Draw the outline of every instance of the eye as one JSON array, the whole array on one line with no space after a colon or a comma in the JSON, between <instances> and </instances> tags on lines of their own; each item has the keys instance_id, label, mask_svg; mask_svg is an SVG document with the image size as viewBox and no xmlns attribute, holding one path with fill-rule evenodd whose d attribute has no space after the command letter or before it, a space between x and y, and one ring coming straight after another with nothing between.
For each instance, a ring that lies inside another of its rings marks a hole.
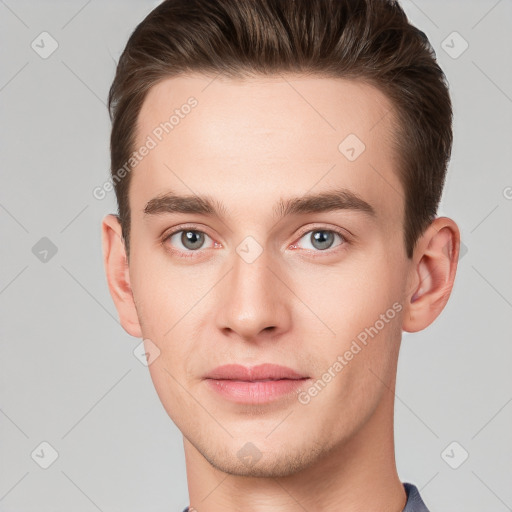
<instances>
[{"instance_id":1,"label":"eye","mask_svg":"<svg viewBox=\"0 0 512 512\"><path fill-rule=\"evenodd\" d=\"M333 247L338 247L348 242L346 238L339 232L335 230L319 228L320 229L311 230L302 235L299 241L304 240L311 245L305 249L312 249L316 251L325 251L331 248L335 242L337 236L342 242ZM291 248L296 248L298 244L293 244Z\"/></svg>"},{"instance_id":2,"label":"eye","mask_svg":"<svg viewBox=\"0 0 512 512\"><path fill-rule=\"evenodd\" d=\"M168 243L174 246L178 251L185 252L196 252L203 247L206 239L213 241L206 233L195 229L182 229L173 232L166 236L163 243Z\"/></svg>"}]
</instances>

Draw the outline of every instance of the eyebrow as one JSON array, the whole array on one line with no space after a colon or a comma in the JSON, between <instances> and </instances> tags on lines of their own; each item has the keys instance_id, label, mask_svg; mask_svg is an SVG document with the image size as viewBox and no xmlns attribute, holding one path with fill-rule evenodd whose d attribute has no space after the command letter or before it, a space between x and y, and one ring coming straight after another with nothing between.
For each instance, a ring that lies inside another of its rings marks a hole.
<instances>
[{"instance_id":1,"label":"eyebrow","mask_svg":"<svg viewBox=\"0 0 512 512\"><path fill-rule=\"evenodd\" d=\"M288 215L316 213L339 210L348 210L361 212L371 217L376 217L376 211L373 206L348 189L342 188L324 192L285 199L281 198L274 208L274 216L281 219ZM227 215L226 207L220 202L208 196L189 195L180 197L171 191L150 200L144 208L144 215L155 215L169 213L177 213L200 214L226 219Z\"/></svg>"}]
</instances>

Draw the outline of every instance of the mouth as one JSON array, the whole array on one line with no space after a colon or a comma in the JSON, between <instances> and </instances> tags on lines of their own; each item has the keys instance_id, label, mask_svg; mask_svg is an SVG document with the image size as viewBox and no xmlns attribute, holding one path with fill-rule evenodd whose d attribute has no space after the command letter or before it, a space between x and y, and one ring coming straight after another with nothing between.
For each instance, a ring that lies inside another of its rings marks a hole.
<instances>
[{"instance_id":1,"label":"mouth","mask_svg":"<svg viewBox=\"0 0 512 512\"><path fill-rule=\"evenodd\" d=\"M206 379L225 380L236 380L249 382L279 380L298 380L308 378L308 377L288 367L267 363L251 367L247 367L236 364L230 364L217 367L205 376Z\"/></svg>"},{"instance_id":2,"label":"mouth","mask_svg":"<svg viewBox=\"0 0 512 512\"><path fill-rule=\"evenodd\" d=\"M236 403L251 404L263 404L288 396L293 393L310 378L288 367L266 363L251 367L233 364L221 366L216 368L204 377L210 389L222 397Z\"/></svg>"},{"instance_id":3,"label":"mouth","mask_svg":"<svg viewBox=\"0 0 512 512\"><path fill-rule=\"evenodd\" d=\"M272 379L262 379L252 380L232 379L216 379L219 380L235 380L239 382L269 382L283 380L304 380L302 379L291 379L285 378L281 379L279 378L276 378Z\"/></svg>"}]
</instances>

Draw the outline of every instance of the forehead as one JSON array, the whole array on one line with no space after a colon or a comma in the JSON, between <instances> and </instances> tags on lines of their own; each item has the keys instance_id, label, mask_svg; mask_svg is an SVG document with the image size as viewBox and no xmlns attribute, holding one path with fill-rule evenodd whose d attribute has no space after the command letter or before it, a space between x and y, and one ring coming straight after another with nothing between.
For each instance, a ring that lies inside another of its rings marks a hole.
<instances>
[{"instance_id":1,"label":"forehead","mask_svg":"<svg viewBox=\"0 0 512 512\"><path fill-rule=\"evenodd\" d=\"M403 208L402 189L397 177L394 151L391 146L393 111L391 104L383 93L369 84L354 80L292 75L237 79L196 74L179 76L162 80L149 91L139 115L136 134L136 148L142 147L150 138L155 145L133 172L130 190L130 202L133 210L143 211L146 202L156 195L168 192L206 194L219 198L237 198L239 204L244 204L245 198L262 205L257 199L301 194L313 189L319 192L342 186L357 192L388 217Z\"/></svg>"}]
</instances>

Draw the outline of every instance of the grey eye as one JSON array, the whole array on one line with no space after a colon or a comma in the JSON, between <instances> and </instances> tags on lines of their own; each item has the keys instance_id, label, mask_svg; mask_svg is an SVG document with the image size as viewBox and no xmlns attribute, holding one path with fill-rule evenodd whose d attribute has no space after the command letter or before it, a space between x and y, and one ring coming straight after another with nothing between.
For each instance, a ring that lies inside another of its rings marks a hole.
<instances>
[{"instance_id":1,"label":"grey eye","mask_svg":"<svg viewBox=\"0 0 512 512\"><path fill-rule=\"evenodd\" d=\"M200 232L188 230L182 232L181 239L183 246L190 250L194 250L199 248L203 245L204 241L204 234Z\"/></svg>"},{"instance_id":2,"label":"grey eye","mask_svg":"<svg viewBox=\"0 0 512 512\"><path fill-rule=\"evenodd\" d=\"M313 246L321 250L328 249L333 244L334 238L334 233L325 230L316 231L312 232L310 239Z\"/></svg>"},{"instance_id":3,"label":"grey eye","mask_svg":"<svg viewBox=\"0 0 512 512\"><path fill-rule=\"evenodd\" d=\"M176 246L181 250L191 251L195 251L199 249L204 245L206 238L210 238L206 234L200 231L188 229L184 229L176 232L169 237L169 241L172 245Z\"/></svg>"},{"instance_id":4,"label":"grey eye","mask_svg":"<svg viewBox=\"0 0 512 512\"><path fill-rule=\"evenodd\" d=\"M308 249L315 249L321 251L323 251L332 247L337 236L343 243L345 241L343 237L335 231L324 229L317 229L309 232L303 235L301 239L305 239L307 243L309 243L311 247L305 247Z\"/></svg>"}]
</instances>

